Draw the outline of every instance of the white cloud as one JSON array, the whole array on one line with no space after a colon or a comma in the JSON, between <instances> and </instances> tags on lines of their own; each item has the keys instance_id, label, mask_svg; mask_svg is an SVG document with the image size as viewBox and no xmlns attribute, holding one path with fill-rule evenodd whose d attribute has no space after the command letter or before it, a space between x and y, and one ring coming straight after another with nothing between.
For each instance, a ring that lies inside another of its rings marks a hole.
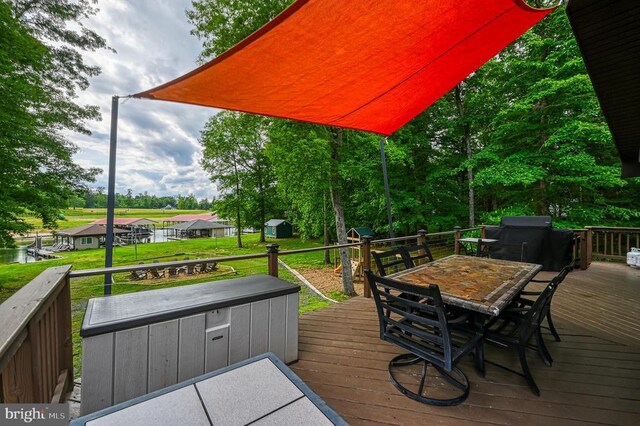
<instances>
[{"instance_id":1,"label":"white cloud","mask_svg":"<svg viewBox=\"0 0 640 426\"><path fill-rule=\"evenodd\" d=\"M185 11L190 5L190 0L110 0L99 2L99 13L86 21L85 25L100 34L117 53L105 51L89 52L85 55L87 63L101 66L102 74L92 79L90 88L80 95L79 103L99 105L103 121L87 123L92 136L74 135L69 136L81 149L74 157L81 166L98 167L104 170L93 186L107 186L111 101L113 95L123 96L140 92L171 80L195 68L200 46L199 40L190 34L191 26L186 19ZM197 140L207 118L216 113L214 109L157 101L128 99L120 101L118 135L116 190L124 194L129 187L136 193L147 191L151 194L170 195L194 193L198 197L212 197L217 191L199 164L201 149Z\"/></svg>"}]
</instances>

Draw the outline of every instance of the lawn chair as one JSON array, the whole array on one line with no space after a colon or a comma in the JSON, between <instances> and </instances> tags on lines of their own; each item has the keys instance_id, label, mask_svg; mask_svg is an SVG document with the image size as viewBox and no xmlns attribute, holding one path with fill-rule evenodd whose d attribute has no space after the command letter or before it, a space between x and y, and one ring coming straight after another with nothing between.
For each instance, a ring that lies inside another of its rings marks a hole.
<instances>
[{"instance_id":1,"label":"lawn chair","mask_svg":"<svg viewBox=\"0 0 640 426\"><path fill-rule=\"evenodd\" d=\"M207 264L206 262L202 262L202 263L196 265L195 269L196 273L203 274L203 273L207 273Z\"/></svg>"},{"instance_id":2,"label":"lawn chair","mask_svg":"<svg viewBox=\"0 0 640 426\"><path fill-rule=\"evenodd\" d=\"M151 275L152 279L157 279L162 278L166 275L165 274L164 270L160 271L158 271L158 268L151 268L147 271ZM158 263L158 261L154 259L153 263Z\"/></svg>"},{"instance_id":3,"label":"lawn chair","mask_svg":"<svg viewBox=\"0 0 640 426\"><path fill-rule=\"evenodd\" d=\"M196 265L190 264L185 266L185 275L193 275L196 273L195 266Z\"/></svg>"}]
</instances>

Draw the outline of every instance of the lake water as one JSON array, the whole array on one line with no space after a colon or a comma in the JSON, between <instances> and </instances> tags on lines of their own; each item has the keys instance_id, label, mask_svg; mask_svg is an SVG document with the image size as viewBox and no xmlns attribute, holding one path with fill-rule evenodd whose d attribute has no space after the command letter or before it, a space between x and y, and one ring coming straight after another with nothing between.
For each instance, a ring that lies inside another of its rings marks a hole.
<instances>
[{"instance_id":1,"label":"lake water","mask_svg":"<svg viewBox=\"0 0 640 426\"><path fill-rule=\"evenodd\" d=\"M0 264L13 263L29 263L37 261L34 257L27 255L27 246L18 246L17 248L11 249L4 248L0 248Z\"/></svg>"},{"instance_id":2,"label":"lake water","mask_svg":"<svg viewBox=\"0 0 640 426\"><path fill-rule=\"evenodd\" d=\"M0 248L0 264L17 263L29 263L38 261L43 259L37 259L31 256L27 255L27 245L22 245L12 249ZM162 229L156 229L144 243L157 243L170 241L165 233ZM43 245L48 245L52 244L52 241L46 240Z\"/></svg>"}]
</instances>

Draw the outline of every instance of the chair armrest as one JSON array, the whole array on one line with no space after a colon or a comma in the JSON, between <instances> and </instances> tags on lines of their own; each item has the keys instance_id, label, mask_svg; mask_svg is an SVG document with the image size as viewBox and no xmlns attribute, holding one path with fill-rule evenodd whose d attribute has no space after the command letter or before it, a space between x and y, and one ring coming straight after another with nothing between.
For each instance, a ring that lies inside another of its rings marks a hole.
<instances>
[{"instance_id":1,"label":"chair armrest","mask_svg":"<svg viewBox=\"0 0 640 426\"><path fill-rule=\"evenodd\" d=\"M540 291L522 291L518 294L521 295L539 295L543 293Z\"/></svg>"}]
</instances>

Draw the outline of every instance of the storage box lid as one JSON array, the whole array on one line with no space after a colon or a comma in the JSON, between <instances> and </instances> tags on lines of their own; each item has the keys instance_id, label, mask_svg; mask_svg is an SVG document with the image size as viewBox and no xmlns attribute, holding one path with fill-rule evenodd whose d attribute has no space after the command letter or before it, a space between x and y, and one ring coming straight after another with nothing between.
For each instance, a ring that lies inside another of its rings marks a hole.
<instances>
[{"instance_id":1,"label":"storage box lid","mask_svg":"<svg viewBox=\"0 0 640 426\"><path fill-rule=\"evenodd\" d=\"M126 329L186 316L210 310L239 305L299 292L298 286L269 275L257 275L248 277L133 293L89 299L80 335L86 337Z\"/></svg>"}]
</instances>

